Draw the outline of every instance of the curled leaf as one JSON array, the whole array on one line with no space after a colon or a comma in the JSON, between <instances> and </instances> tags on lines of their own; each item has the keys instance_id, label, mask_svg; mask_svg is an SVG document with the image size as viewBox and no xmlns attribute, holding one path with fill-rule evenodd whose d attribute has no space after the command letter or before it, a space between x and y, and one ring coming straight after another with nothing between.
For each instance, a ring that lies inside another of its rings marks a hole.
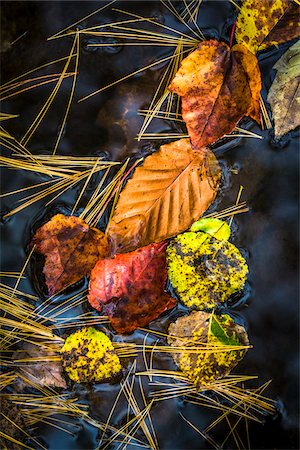
<instances>
[{"instance_id":1,"label":"curled leaf","mask_svg":"<svg viewBox=\"0 0 300 450\"><path fill-rule=\"evenodd\" d=\"M299 36L300 34L300 22L299 24L300 10L299 5L296 1L290 0L244 0L240 9L236 25L235 34L237 42L246 46L253 53L271 46L286 42Z\"/></svg>"},{"instance_id":2,"label":"curled leaf","mask_svg":"<svg viewBox=\"0 0 300 450\"><path fill-rule=\"evenodd\" d=\"M236 324L232 318L228 315L222 315L218 316L199 311L195 311L186 316L178 318L174 323L170 324L168 332L168 344L179 349L178 353L172 352L174 361L187 378L199 388L206 387L211 384L216 380L228 375L232 370L244 356L247 350L246 348L249 344L248 336L245 330L242 326ZM236 351L234 347L238 347Z\"/></svg>"},{"instance_id":3,"label":"curled leaf","mask_svg":"<svg viewBox=\"0 0 300 450\"><path fill-rule=\"evenodd\" d=\"M45 258L45 262L43 270L49 295L52 295L64 288L78 281L92 270L98 259L108 255L108 243L105 235L98 229L89 227L89 225L80 218L73 216L65 216L61 214L57 214L48 222L38 229L32 241L32 245L35 245L36 251L42 254Z\"/></svg>"},{"instance_id":4,"label":"curled leaf","mask_svg":"<svg viewBox=\"0 0 300 450\"><path fill-rule=\"evenodd\" d=\"M159 150L146 158L142 166L136 168L132 178L127 183L121 194L108 229L108 233L111 244L112 253L122 253L153 242L160 242L189 228L193 222L199 218L215 198L220 178L220 169L214 154L205 148L198 151L192 150L189 139L182 139L175 142L161 146Z\"/></svg>"},{"instance_id":5,"label":"curled leaf","mask_svg":"<svg viewBox=\"0 0 300 450\"><path fill-rule=\"evenodd\" d=\"M77 331L67 337L61 350L62 364L66 372L70 379L76 382L102 382L107 381L119 374L122 368L120 361L109 338L103 332L99 331L92 327L88 327Z\"/></svg>"},{"instance_id":6,"label":"curled leaf","mask_svg":"<svg viewBox=\"0 0 300 450\"><path fill-rule=\"evenodd\" d=\"M175 306L176 301L164 292L167 277L166 260L165 252L166 246L165 242L147 246L126 254L119 254L112 258L108 258L98 261L91 274L88 300L92 306L109 317L112 326L119 333L127 333L147 324L158 317L162 312Z\"/></svg>"},{"instance_id":7,"label":"curled leaf","mask_svg":"<svg viewBox=\"0 0 300 450\"><path fill-rule=\"evenodd\" d=\"M275 124L275 136L279 138L300 125L300 89L299 85L300 79L300 40L297 43L290 47L274 66L277 71L277 74L269 91L268 98L269 103L270 103Z\"/></svg>"},{"instance_id":8,"label":"curled leaf","mask_svg":"<svg viewBox=\"0 0 300 450\"><path fill-rule=\"evenodd\" d=\"M186 306L198 309L213 308L219 304L224 302L232 295L242 289L245 283L248 271L248 267L245 260L238 249L232 244L225 240L218 240L208 234L201 232L187 232L178 236L169 243L167 250L168 276L180 299Z\"/></svg>"},{"instance_id":9,"label":"curled leaf","mask_svg":"<svg viewBox=\"0 0 300 450\"><path fill-rule=\"evenodd\" d=\"M261 87L261 79L257 58L245 47L241 45L236 45L231 49L224 43L213 40L209 40L200 43L196 49L182 61L181 65L171 84L168 88L182 97L182 116L186 123L192 144L196 148L200 148L214 142L234 130L238 122L245 116L249 116L260 123L260 112L259 98Z\"/></svg>"}]
</instances>

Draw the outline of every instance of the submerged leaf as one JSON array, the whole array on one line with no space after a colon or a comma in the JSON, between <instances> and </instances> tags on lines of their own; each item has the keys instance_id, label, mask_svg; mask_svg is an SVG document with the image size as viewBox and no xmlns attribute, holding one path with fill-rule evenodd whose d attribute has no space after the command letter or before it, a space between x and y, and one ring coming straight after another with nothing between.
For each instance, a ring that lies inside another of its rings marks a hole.
<instances>
[{"instance_id":1,"label":"submerged leaf","mask_svg":"<svg viewBox=\"0 0 300 450\"><path fill-rule=\"evenodd\" d=\"M61 214L57 214L48 222L38 229L32 241L32 245L36 245L36 251L42 254L45 258L44 272L49 295L52 295L64 288L78 281L92 270L98 259L108 256L108 243L105 235L98 229L89 227L89 225L80 218L73 216L65 216Z\"/></svg>"},{"instance_id":2,"label":"submerged leaf","mask_svg":"<svg viewBox=\"0 0 300 450\"><path fill-rule=\"evenodd\" d=\"M121 372L122 367L113 345L109 338L103 332L99 331L92 327L78 330L67 337L61 351L62 364L66 372L70 379L76 382L102 382L110 380Z\"/></svg>"},{"instance_id":3,"label":"submerged leaf","mask_svg":"<svg viewBox=\"0 0 300 450\"><path fill-rule=\"evenodd\" d=\"M175 142L161 146L157 152L147 157L142 166L136 168L133 177L127 183L121 194L107 232L111 242L112 253L122 253L155 242L160 242L189 228L193 222L199 218L215 198L220 178L220 169L214 154L205 148L198 151L192 150L189 139L182 139Z\"/></svg>"},{"instance_id":4,"label":"submerged leaf","mask_svg":"<svg viewBox=\"0 0 300 450\"><path fill-rule=\"evenodd\" d=\"M216 380L228 375L231 371L245 355L247 349L232 349L232 347L249 345L248 337L245 329L241 326L236 324L232 318L228 315L222 315L218 316L199 311L190 313L188 316L181 317L169 326L168 344L174 347L181 347L178 353L172 353L174 361L187 378L199 388L206 387L211 384ZM195 353L189 348L194 347Z\"/></svg>"},{"instance_id":5,"label":"submerged leaf","mask_svg":"<svg viewBox=\"0 0 300 450\"><path fill-rule=\"evenodd\" d=\"M166 246L165 242L147 246L126 254L119 254L112 258L108 258L98 261L91 274L89 295L88 299L91 305L99 311L108 316L113 327L118 333L127 333L146 325L159 316L162 312L175 306L176 301L164 292L167 277L166 260L165 252Z\"/></svg>"},{"instance_id":6,"label":"submerged leaf","mask_svg":"<svg viewBox=\"0 0 300 450\"><path fill-rule=\"evenodd\" d=\"M194 148L200 148L212 143L233 131L239 121L245 116L249 116L260 123L260 112L259 98L261 87L261 78L257 58L245 47L241 45L236 45L231 49L224 43L213 40L209 40L200 43L195 51L194 51L182 61L180 68L168 89L182 96L182 115L187 127Z\"/></svg>"},{"instance_id":7,"label":"submerged leaf","mask_svg":"<svg viewBox=\"0 0 300 450\"><path fill-rule=\"evenodd\" d=\"M65 379L63 375L63 371L61 363L59 360L55 361L47 360L53 356L58 356L58 354L54 352L46 350L38 346L28 343L24 343L23 346L22 351L17 351L12 355L16 365L21 364L25 364L26 374L28 378L33 380L34 382L43 386L47 386L61 388L65 388L67 387ZM22 379L17 378L16 384L17 390L24 390L27 385ZM22 359L25 362L21 362Z\"/></svg>"},{"instance_id":8,"label":"submerged leaf","mask_svg":"<svg viewBox=\"0 0 300 450\"><path fill-rule=\"evenodd\" d=\"M213 308L219 304L224 302L232 295L242 289L245 283L248 271L248 267L245 260L238 249L228 241L215 239L208 234L201 232L187 232L178 236L169 243L167 250L168 276L180 299L186 306L198 309L207 308Z\"/></svg>"},{"instance_id":9,"label":"submerged leaf","mask_svg":"<svg viewBox=\"0 0 300 450\"><path fill-rule=\"evenodd\" d=\"M24 450L24 448L31 448L33 447L28 447L25 443L27 431L28 427L26 425L25 420L18 406L12 402L8 400L3 397L0 397L0 429L3 434L0 433L0 448L4 450Z\"/></svg>"},{"instance_id":10,"label":"submerged leaf","mask_svg":"<svg viewBox=\"0 0 300 450\"><path fill-rule=\"evenodd\" d=\"M300 81L300 41L299 41L291 47L290 47L274 66L277 70L277 74L269 91L268 98L269 103L270 103L275 124L275 136L279 138L300 125L300 89L299 85Z\"/></svg>"},{"instance_id":11,"label":"submerged leaf","mask_svg":"<svg viewBox=\"0 0 300 450\"><path fill-rule=\"evenodd\" d=\"M299 14L300 14L299 4L292 0L244 0L237 19L235 35L237 42L246 46L251 52L255 53L259 50L262 50L272 45L277 45L286 42L299 36L300 32Z\"/></svg>"}]
</instances>

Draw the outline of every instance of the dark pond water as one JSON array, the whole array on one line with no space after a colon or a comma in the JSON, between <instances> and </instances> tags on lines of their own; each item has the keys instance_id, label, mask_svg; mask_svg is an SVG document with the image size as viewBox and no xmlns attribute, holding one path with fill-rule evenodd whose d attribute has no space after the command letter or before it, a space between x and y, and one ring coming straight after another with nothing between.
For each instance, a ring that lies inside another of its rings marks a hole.
<instances>
[{"instance_id":1,"label":"dark pond water","mask_svg":"<svg viewBox=\"0 0 300 450\"><path fill-rule=\"evenodd\" d=\"M216 145L215 150L224 170L224 186L218 197L215 208L221 209L234 204L240 184L244 186L243 199L247 201L252 211L235 219L233 242L246 252L250 266L249 287L246 297L234 311L246 325L253 346L235 372L258 375L260 384L272 379L267 395L278 401L278 413L275 418L268 418L263 426L250 424L251 449L298 449L298 322L298 186L299 150L296 131L292 133L279 145L274 143L271 131L261 131L257 125L246 121L243 125L248 126L265 139L237 139ZM99 94L82 103L77 103L78 99L103 86L141 67L169 54L173 50L166 47L127 47L121 46L91 51L87 39L82 39L81 46L79 76L74 100L59 149L59 155L96 155L105 151L110 159L120 161L158 146L159 142L143 141L139 143L134 139L143 121L136 111L148 106L164 66L150 69L121 84ZM105 2L95 1L36 1L18 2L2 1L2 8L2 50L2 82L6 81L35 67L68 54L72 44L71 38L47 41L48 37L100 7ZM70 211L78 195L79 187L64 194L48 210L42 201L1 222L1 237L2 241L1 268L6 271L17 271L22 269L33 228L57 211ZM204 427L214 417L211 411L184 403L182 398L158 403L153 410L153 421L162 450L179 450L212 448L181 418L180 412L198 427ZM6 129L18 138L22 137L50 92L48 85L3 102L2 111L21 115L5 123ZM51 450L95 449L99 443L97 429L77 419L73 436L46 426L37 429L36 433ZM227 42L235 16L235 7L228 1L203 1L197 21L206 38L213 37ZM49 112L28 147L34 153L51 153L57 135L70 88L71 81L66 81ZM90 415L105 422L120 385L105 384L88 387L76 387L76 396L90 405ZM179 30L187 30L157 1L137 2L118 1L114 6L145 16L155 16L160 21ZM259 62L262 73L264 99L274 77L272 66L290 44L259 54ZM3 191L7 192L45 180L40 175L10 170L2 174ZM124 17L107 9L80 24L85 27ZM158 119L149 131L161 132L178 131L175 124ZM120 425L127 414L125 402L121 403L115 414L113 424ZM35 276L30 270L28 281L22 282L22 289L36 293ZM165 330L170 319L179 313L175 310L152 325ZM6 212L14 206L18 198L8 197L2 202L1 211ZM171 360L165 356L156 361L161 367L174 369ZM214 437L221 441L226 430L221 425ZM143 334L137 331L128 340L143 341ZM229 440L226 448L236 448L235 442ZM182 2L172 2L179 9ZM8 44L20 37L14 45ZM137 448L128 444L128 449ZM82 283L77 289L84 289Z\"/></svg>"}]
</instances>

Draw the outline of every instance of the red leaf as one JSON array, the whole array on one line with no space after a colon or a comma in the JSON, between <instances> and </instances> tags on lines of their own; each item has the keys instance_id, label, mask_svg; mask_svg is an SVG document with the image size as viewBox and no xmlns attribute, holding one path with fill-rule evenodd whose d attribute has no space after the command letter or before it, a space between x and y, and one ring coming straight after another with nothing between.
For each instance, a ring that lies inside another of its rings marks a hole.
<instances>
[{"instance_id":1,"label":"red leaf","mask_svg":"<svg viewBox=\"0 0 300 450\"><path fill-rule=\"evenodd\" d=\"M164 290L167 276L165 249L167 243L156 243L141 248L131 253L119 254L112 258L108 258L98 261L91 273L90 283L89 302L94 308L108 316L114 329L119 333L127 333L147 324L158 317L162 312L175 306L176 300L167 295Z\"/></svg>"}]
</instances>

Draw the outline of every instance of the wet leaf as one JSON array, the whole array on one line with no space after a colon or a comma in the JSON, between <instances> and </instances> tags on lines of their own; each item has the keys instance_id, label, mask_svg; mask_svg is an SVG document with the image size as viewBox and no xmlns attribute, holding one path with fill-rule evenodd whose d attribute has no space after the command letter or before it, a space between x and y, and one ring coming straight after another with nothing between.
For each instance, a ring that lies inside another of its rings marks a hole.
<instances>
[{"instance_id":1,"label":"wet leaf","mask_svg":"<svg viewBox=\"0 0 300 450\"><path fill-rule=\"evenodd\" d=\"M198 219L209 206L216 196L220 178L220 169L214 154L205 148L198 151L192 150L189 139L182 139L175 142L161 146L157 152L147 157L142 166L136 168L133 177L127 183L121 194L108 230L111 243L112 253L118 253L125 252L150 243L162 241L179 233L190 227L194 221Z\"/></svg>"},{"instance_id":2,"label":"wet leaf","mask_svg":"<svg viewBox=\"0 0 300 450\"><path fill-rule=\"evenodd\" d=\"M214 337L218 339L218 341L224 345L232 346L237 345L239 345L239 342L235 333L230 334L229 336L228 331L226 328L231 321L224 323L224 318L229 318L229 316L217 316L213 314L211 319L210 326L210 331Z\"/></svg>"},{"instance_id":3,"label":"wet leaf","mask_svg":"<svg viewBox=\"0 0 300 450\"><path fill-rule=\"evenodd\" d=\"M167 250L168 274L170 280L180 299L186 306L199 309L213 308L223 303L235 293L241 291L245 283L248 271L248 267L245 260L238 249L232 244L225 240L218 240L206 233L200 232L186 232L173 239L169 244Z\"/></svg>"},{"instance_id":4,"label":"wet leaf","mask_svg":"<svg viewBox=\"0 0 300 450\"><path fill-rule=\"evenodd\" d=\"M169 89L182 97L182 113L194 148L200 148L212 143L233 131L237 124L244 116L248 116L260 123L260 112L259 98L261 87L261 78L257 58L244 45L236 45L231 49L224 43L213 40L209 40L200 43L195 51L182 61L180 68L170 86Z\"/></svg>"},{"instance_id":5,"label":"wet leaf","mask_svg":"<svg viewBox=\"0 0 300 450\"><path fill-rule=\"evenodd\" d=\"M182 347L178 353L172 352L174 361L182 372L186 375L189 380L195 384L198 388L202 388L229 374L232 370L245 355L247 349L234 350L232 347L241 346L248 346L249 342L247 334L245 330L242 326L236 324L232 318L228 315L221 315L217 316L213 314L198 311L190 313L188 316L178 318L174 323L169 326L168 344L174 347ZM188 347L194 347L196 352L192 352ZM208 350L202 353L201 350Z\"/></svg>"},{"instance_id":6,"label":"wet leaf","mask_svg":"<svg viewBox=\"0 0 300 450\"><path fill-rule=\"evenodd\" d=\"M275 124L275 136L279 138L300 125L300 90L299 86L300 78L300 41L299 41L291 47L290 47L274 66L277 70L277 74L269 91L268 98L269 103L270 103Z\"/></svg>"},{"instance_id":7,"label":"wet leaf","mask_svg":"<svg viewBox=\"0 0 300 450\"><path fill-rule=\"evenodd\" d=\"M62 364L66 372L70 379L76 382L102 382L110 380L117 376L121 371L122 367L113 345L109 338L102 332L91 327L78 330L67 337L61 350Z\"/></svg>"},{"instance_id":8,"label":"wet leaf","mask_svg":"<svg viewBox=\"0 0 300 450\"><path fill-rule=\"evenodd\" d=\"M8 400L3 397L0 397L0 431L5 434L0 434L0 448L4 450L24 450L24 448L33 448L31 447L27 447L25 443L28 426L26 426L25 420L20 410L20 407L16 405L12 402Z\"/></svg>"},{"instance_id":9,"label":"wet leaf","mask_svg":"<svg viewBox=\"0 0 300 450\"><path fill-rule=\"evenodd\" d=\"M253 53L271 46L286 42L299 36L300 34L300 22L299 24L300 11L299 4L292 0L244 0L237 19L235 35L237 42L243 44Z\"/></svg>"},{"instance_id":10,"label":"wet leaf","mask_svg":"<svg viewBox=\"0 0 300 450\"><path fill-rule=\"evenodd\" d=\"M108 316L113 327L118 333L127 333L146 325L159 316L162 312L175 306L176 301L164 292L167 275L165 250L167 243L155 243L126 254L119 254L114 257L99 260L91 273L89 294L88 299L91 305L99 311Z\"/></svg>"},{"instance_id":11,"label":"wet leaf","mask_svg":"<svg viewBox=\"0 0 300 450\"><path fill-rule=\"evenodd\" d=\"M43 270L45 277L49 295L53 295L62 289L78 281L92 270L98 259L108 255L108 243L104 234L99 230L91 227L80 218L72 216L65 216L61 214L57 214L48 222L38 229L32 241L32 245L36 245L36 251L42 254L45 258L45 264Z\"/></svg>"},{"instance_id":12,"label":"wet leaf","mask_svg":"<svg viewBox=\"0 0 300 450\"><path fill-rule=\"evenodd\" d=\"M190 231L194 232L201 231L210 235L217 239L222 240L228 240L231 234L230 226L226 222L216 218L202 218L191 226Z\"/></svg>"},{"instance_id":13,"label":"wet leaf","mask_svg":"<svg viewBox=\"0 0 300 450\"><path fill-rule=\"evenodd\" d=\"M65 388L67 387L65 379L63 375L63 368L60 360L54 361L48 361L49 357L54 356L60 356L54 352L50 351L29 343L25 343L23 346L22 351L18 351L14 352L13 357L15 364L25 364L26 377L43 386L47 386L61 388ZM16 384L17 389L22 391L28 386L24 381L18 378ZM26 362L22 362L22 360L27 360ZM45 361L42 361L44 357Z\"/></svg>"}]
</instances>

